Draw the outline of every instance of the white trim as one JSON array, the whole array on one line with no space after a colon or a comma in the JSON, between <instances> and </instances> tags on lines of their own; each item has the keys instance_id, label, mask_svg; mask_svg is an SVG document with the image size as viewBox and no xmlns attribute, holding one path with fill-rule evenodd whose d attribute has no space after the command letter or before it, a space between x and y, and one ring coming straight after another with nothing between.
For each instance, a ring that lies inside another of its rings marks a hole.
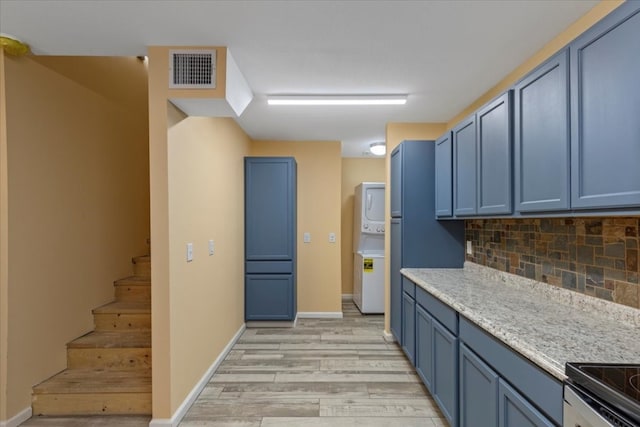
<instances>
[{"instance_id":1,"label":"white trim","mask_svg":"<svg viewBox=\"0 0 640 427\"><path fill-rule=\"evenodd\" d=\"M353 300L353 294L342 294L342 300L345 301L349 301Z\"/></svg>"},{"instance_id":2,"label":"white trim","mask_svg":"<svg viewBox=\"0 0 640 427\"><path fill-rule=\"evenodd\" d=\"M13 417L5 421L0 421L0 427L16 427L23 423L32 417L32 408L28 407L23 410L17 414Z\"/></svg>"},{"instance_id":3,"label":"white trim","mask_svg":"<svg viewBox=\"0 0 640 427\"><path fill-rule=\"evenodd\" d=\"M301 319L306 318L321 318L338 319L342 319L343 317L343 313L341 312L298 312L297 318Z\"/></svg>"},{"instance_id":4,"label":"white trim","mask_svg":"<svg viewBox=\"0 0 640 427\"><path fill-rule=\"evenodd\" d=\"M243 324L222 351L205 373L200 380L194 387L170 419L152 419L149 424L149 427L177 427L180 422L211 378L217 369L239 339L246 328L245 324Z\"/></svg>"},{"instance_id":5,"label":"white trim","mask_svg":"<svg viewBox=\"0 0 640 427\"><path fill-rule=\"evenodd\" d=\"M394 342L396 341L395 338L392 333L388 332L385 330L383 330L383 336L386 342Z\"/></svg>"},{"instance_id":6,"label":"white trim","mask_svg":"<svg viewBox=\"0 0 640 427\"><path fill-rule=\"evenodd\" d=\"M291 328L296 326L297 318L292 321L246 321L246 328Z\"/></svg>"}]
</instances>

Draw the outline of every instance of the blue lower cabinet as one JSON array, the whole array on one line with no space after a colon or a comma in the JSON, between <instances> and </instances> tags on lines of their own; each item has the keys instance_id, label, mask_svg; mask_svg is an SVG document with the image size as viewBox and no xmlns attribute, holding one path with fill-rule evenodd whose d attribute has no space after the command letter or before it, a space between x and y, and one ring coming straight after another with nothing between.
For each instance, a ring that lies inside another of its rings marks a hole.
<instances>
[{"instance_id":1,"label":"blue lower cabinet","mask_svg":"<svg viewBox=\"0 0 640 427\"><path fill-rule=\"evenodd\" d=\"M532 405L519 393L503 380L500 378L498 395L499 397L499 427L554 427L555 425Z\"/></svg>"},{"instance_id":2,"label":"blue lower cabinet","mask_svg":"<svg viewBox=\"0 0 640 427\"><path fill-rule=\"evenodd\" d=\"M451 427L557 427L562 425L562 383L535 366L448 306L421 288L416 286L414 299L409 292L402 292L402 323L403 349Z\"/></svg>"},{"instance_id":3,"label":"blue lower cabinet","mask_svg":"<svg viewBox=\"0 0 640 427\"><path fill-rule=\"evenodd\" d=\"M433 392L432 380L433 376L433 326L434 320L420 305L416 305L415 330L416 339L415 352L415 369L429 391Z\"/></svg>"},{"instance_id":4,"label":"blue lower cabinet","mask_svg":"<svg viewBox=\"0 0 640 427\"><path fill-rule=\"evenodd\" d=\"M435 400L438 404L443 414L451 426L458 426L458 338L450 332L438 322L434 320L433 325L433 389L432 393Z\"/></svg>"},{"instance_id":5,"label":"blue lower cabinet","mask_svg":"<svg viewBox=\"0 0 640 427\"><path fill-rule=\"evenodd\" d=\"M402 297L402 349L412 364L414 364L415 358L415 299L405 292L403 292Z\"/></svg>"},{"instance_id":6,"label":"blue lower cabinet","mask_svg":"<svg viewBox=\"0 0 640 427\"><path fill-rule=\"evenodd\" d=\"M402 346L402 277L400 273L402 266L402 220L398 218L392 218L390 226L390 317L390 329L392 334L398 343Z\"/></svg>"},{"instance_id":7,"label":"blue lower cabinet","mask_svg":"<svg viewBox=\"0 0 640 427\"><path fill-rule=\"evenodd\" d=\"M294 279L292 274L251 274L245 276L245 312L246 320L292 320L294 317L294 303L293 299L295 294L294 285Z\"/></svg>"},{"instance_id":8,"label":"blue lower cabinet","mask_svg":"<svg viewBox=\"0 0 640 427\"><path fill-rule=\"evenodd\" d=\"M460 379L459 383L460 391L459 399L460 409L460 427L491 426L497 426L498 392L499 376L466 346L460 343L459 371Z\"/></svg>"}]
</instances>

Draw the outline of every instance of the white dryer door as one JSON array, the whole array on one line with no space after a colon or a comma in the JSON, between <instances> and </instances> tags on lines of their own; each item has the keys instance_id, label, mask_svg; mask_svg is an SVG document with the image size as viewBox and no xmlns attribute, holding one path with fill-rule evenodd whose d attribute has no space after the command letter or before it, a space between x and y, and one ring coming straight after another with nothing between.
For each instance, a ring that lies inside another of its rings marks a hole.
<instances>
[{"instance_id":1,"label":"white dryer door","mask_svg":"<svg viewBox=\"0 0 640 427\"><path fill-rule=\"evenodd\" d=\"M367 222L384 222L384 208L385 200L384 202L385 192L384 187L365 187L365 194L363 195L364 215Z\"/></svg>"}]
</instances>

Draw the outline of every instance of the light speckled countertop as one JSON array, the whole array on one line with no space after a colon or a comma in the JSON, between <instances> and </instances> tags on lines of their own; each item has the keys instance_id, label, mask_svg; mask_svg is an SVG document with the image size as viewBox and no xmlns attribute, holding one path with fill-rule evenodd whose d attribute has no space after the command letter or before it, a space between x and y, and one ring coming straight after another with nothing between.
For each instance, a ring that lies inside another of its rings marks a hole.
<instances>
[{"instance_id":1,"label":"light speckled countertop","mask_svg":"<svg viewBox=\"0 0 640 427\"><path fill-rule=\"evenodd\" d=\"M566 378L564 371L566 362L640 363L640 310L605 301L472 263L466 262L463 269L401 269L402 274L480 327L561 381Z\"/></svg>"}]
</instances>

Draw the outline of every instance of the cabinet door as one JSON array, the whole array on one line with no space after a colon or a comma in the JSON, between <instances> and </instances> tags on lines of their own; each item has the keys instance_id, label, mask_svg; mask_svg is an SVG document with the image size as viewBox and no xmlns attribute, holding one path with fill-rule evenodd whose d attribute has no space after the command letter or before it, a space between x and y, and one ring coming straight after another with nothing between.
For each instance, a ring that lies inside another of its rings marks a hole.
<instances>
[{"instance_id":1,"label":"cabinet door","mask_svg":"<svg viewBox=\"0 0 640 427\"><path fill-rule=\"evenodd\" d=\"M457 426L458 402L458 338L456 337L437 321L434 320L433 325L433 395L443 414L451 426Z\"/></svg>"},{"instance_id":2,"label":"cabinet door","mask_svg":"<svg viewBox=\"0 0 640 427\"><path fill-rule=\"evenodd\" d=\"M414 364L415 358L415 300L410 295L403 291L402 298L402 349L412 364Z\"/></svg>"},{"instance_id":3,"label":"cabinet door","mask_svg":"<svg viewBox=\"0 0 640 427\"><path fill-rule=\"evenodd\" d=\"M400 145L394 149L391 155L390 162L390 197L391 217L402 217L402 146Z\"/></svg>"},{"instance_id":4,"label":"cabinet door","mask_svg":"<svg viewBox=\"0 0 640 427\"><path fill-rule=\"evenodd\" d=\"M416 371L429 391L433 392L432 380L433 374L433 318L418 304L416 304L416 322L415 333L416 337L415 364Z\"/></svg>"},{"instance_id":5,"label":"cabinet door","mask_svg":"<svg viewBox=\"0 0 640 427\"><path fill-rule=\"evenodd\" d=\"M514 138L515 196L516 210L522 212L564 210L569 208L569 141L569 97L568 50L563 50L515 85L514 104Z\"/></svg>"},{"instance_id":6,"label":"cabinet door","mask_svg":"<svg viewBox=\"0 0 640 427\"><path fill-rule=\"evenodd\" d=\"M640 121L640 86L638 79L640 72L640 2L630 1L623 4L570 44L571 92L571 200L572 208L602 208L640 206Z\"/></svg>"},{"instance_id":7,"label":"cabinet door","mask_svg":"<svg viewBox=\"0 0 640 427\"><path fill-rule=\"evenodd\" d=\"M395 337L399 344L402 344L401 328L402 318L402 283L400 271L402 263L402 221L399 219L392 219L390 226L390 319L390 326L391 332Z\"/></svg>"},{"instance_id":8,"label":"cabinet door","mask_svg":"<svg viewBox=\"0 0 640 427\"><path fill-rule=\"evenodd\" d=\"M459 371L460 383L460 427L491 426L497 426L498 402L498 375L481 360L464 344L460 344Z\"/></svg>"},{"instance_id":9,"label":"cabinet door","mask_svg":"<svg viewBox=\"0 0 640 427\"><path fill-rule=\"evenodd\" d=\"M293 320L294 314L294 305L293 300L294 296L293 275L263 274L245 275L245 320Z\"/></svg>"},{"instance_id":10,"label":"cabinet door","mask_svg":"<svg viewBox=\"0 0 640 427\"><path fill-rule=\"evenodd\" d=\"M499 397L499 427L554 427L553 423L535 408L521 395L500 378L498 395Z\"/></svg>"},{"instance_id":11,"label":"cabinet door","mask_svg":"<svg viewBox=\"0 0 640 427\"><path fill-rule=\"evenodd\" d=\"M477 121L478 178L477 183L477 192L478 214L506 214L512 212L512 127L511 100L512 92L508 91L504 94L481 109L476 113Z\"/></svg>"},{"instance_id":12,"label":"cabinet door","mask_svg":"<svg viewBox=\"0 0 640 427\"><path fill-rule=\"evenodd\" d=\"M477 213L476 204L477 178L476 170L477 166L476 145L476 127L475 116L471 116L460 124L452 131L453 139L453 150L454 170L453 181L454 189L453 193L454 205L454 212L455 216L473 215Z\"/></svg>"},{"instance_id":13,"label":"cabinet door","mask_svg":"<svg viewBox=\"0 0 640 427\"><path fill-rule=\"evenodd\" d=\"M294 160L290 158L245 158L245 247L246 261L290 260L294 259L295 229L295 177Z\"/></svg>"},{"instance_id":14,"label":"cabinet door","mask_svg":"<svg viewBox=\"0 0 640 427\"><path fill-rule=\"evenodd\" d=\"M451 131L446 133L435 142L435 191L436 195L435 200L436 217L450 217L453 213L452 205L453 187L453 182L452 143Z\"/></svg>"}]
</instances>

